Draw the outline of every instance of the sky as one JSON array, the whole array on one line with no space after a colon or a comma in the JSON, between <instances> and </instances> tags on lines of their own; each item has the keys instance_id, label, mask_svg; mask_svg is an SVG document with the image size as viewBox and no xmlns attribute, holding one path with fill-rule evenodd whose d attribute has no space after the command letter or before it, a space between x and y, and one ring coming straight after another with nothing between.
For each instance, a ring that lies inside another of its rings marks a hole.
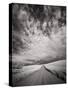
<instances>
[{"instance_id":1,"label":"sky","mask_svg":"<svg viewBox=\"0 0 68 90\"><path fill-rule=\"evenodd\" d=\"M59 58L65 57L66 51L66 33L65 16L65 7L48 6L28 5L20 5L16 4L12 6L13 13L12 11L13 18L12 21L13 31L12 29L13 33L12 42L13 47L12 51L13 49L12 61L26 63L31 63L35 61L42 60L43 60L43 58L47 59L47 61L50 56L52 61L52 57L53 58L61 57ZM18 53L15 52L19 51L18 52ZM36 10L36 14L35 12Z\"/></svg>"}]
</instances>

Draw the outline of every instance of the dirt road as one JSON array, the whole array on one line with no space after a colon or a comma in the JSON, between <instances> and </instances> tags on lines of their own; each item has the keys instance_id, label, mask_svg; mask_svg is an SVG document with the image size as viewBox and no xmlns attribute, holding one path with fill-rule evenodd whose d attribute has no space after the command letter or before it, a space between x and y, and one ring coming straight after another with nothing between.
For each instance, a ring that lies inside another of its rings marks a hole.
<instances>
[{"instance_id":1,"label":"dirt road","mask_svg":"<svg viewBox=\"0 0 68 90\"><path fill-rule=\"evenodd\" d=\"M14 84L16 85L14 86L26 86L39 85L53 84L65 83L64 82L63 80L62 82L62 80L58 78L50 72L49 72L45 66L43 64L40 69L34 72L25 78L24 79L22 78Z\"/></svg>"}]
</instances>

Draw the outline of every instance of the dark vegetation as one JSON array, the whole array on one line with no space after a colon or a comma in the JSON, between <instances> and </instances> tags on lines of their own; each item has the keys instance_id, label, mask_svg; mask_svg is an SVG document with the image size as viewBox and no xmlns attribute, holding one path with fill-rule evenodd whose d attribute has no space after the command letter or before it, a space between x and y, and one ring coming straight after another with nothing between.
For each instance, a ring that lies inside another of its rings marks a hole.
<instances>
[{"instance_id":1,"label":"dark vegetation","mask_svg":"<svg viewBox=\"0 0 68 90\"><path fill-rule=\"evenodd\" d=\"M53 71L48 69L44 66L45 69L49 72L54 75L58 78L65 82L66 82L66 71L64 72L58 71L60 72L53 70Z\"/></svg>"}]
</instances>

